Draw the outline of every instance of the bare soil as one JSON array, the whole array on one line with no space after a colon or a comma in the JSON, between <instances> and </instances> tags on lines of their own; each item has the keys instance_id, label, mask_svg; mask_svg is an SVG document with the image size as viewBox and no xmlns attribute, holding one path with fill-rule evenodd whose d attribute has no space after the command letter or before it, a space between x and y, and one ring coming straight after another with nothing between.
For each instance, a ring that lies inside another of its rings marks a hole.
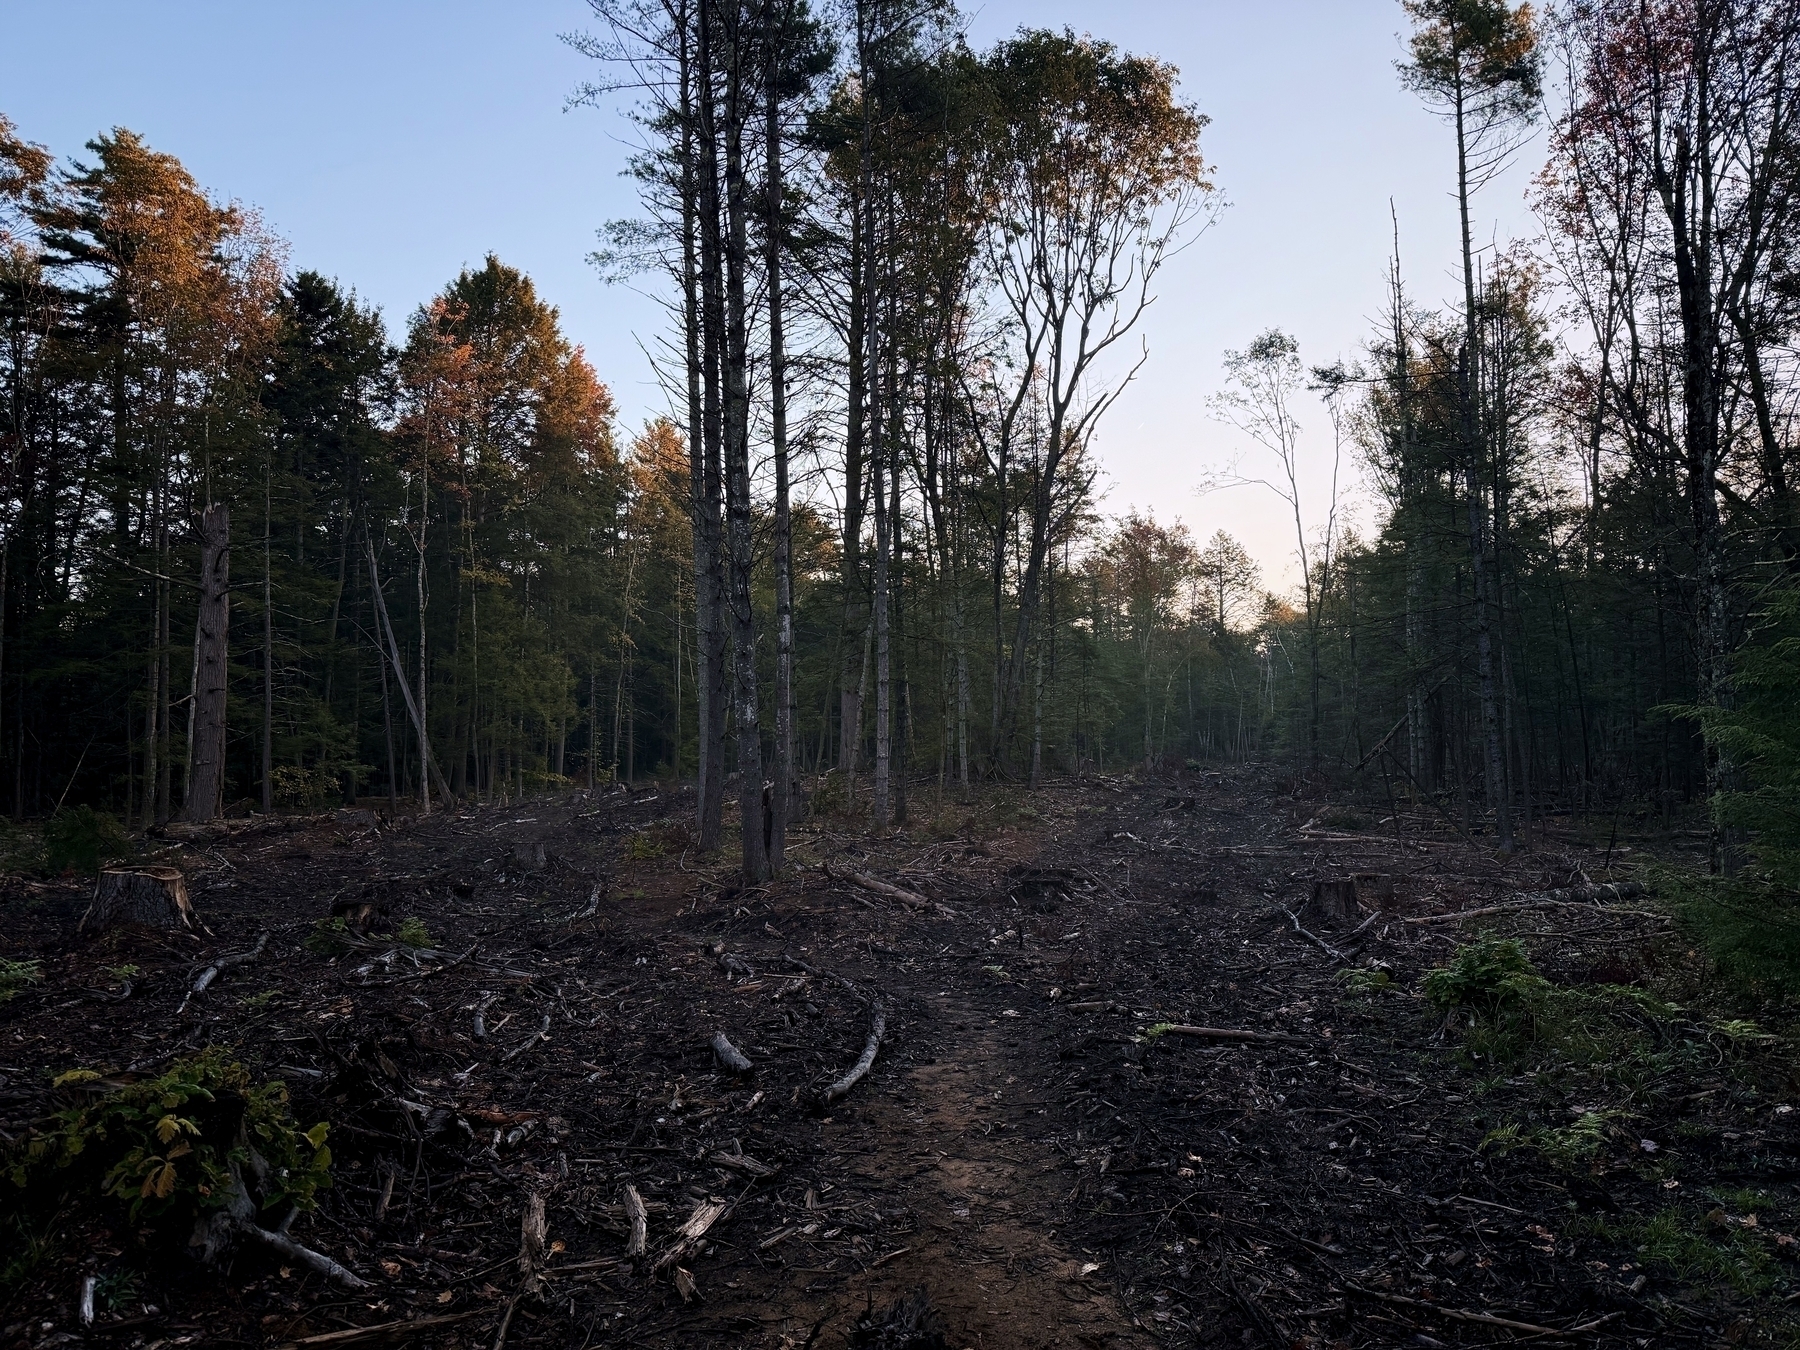
<instances>
[{"instance_id":1,"label":"bare soil","mask_svg":"<svg viewBox=\"0 0 1800 1350\"><path fill-rule=\"evenodd\" d=\"M4 954L42 959L45 978L0 1007L0 1130L16 1142L59 1103L50 1078L75 1066L144 1074L186 1049L221 1043L289 1086L300 1122L330 1121L337 1182L293 1234L374 1282L358 1293L258 1249L204 1271L171 1235L134 1231L117 1208L78 1204L38 1221L41 1246L0 1312L0 1345L501 1345L518 1346L842 1346L857 1316L922 1286L958 1348L1575 1344L1610 1346L1792 1345L1799 1114L1787 1043L1717 1032L1715 1019L1644 1024L1675 1047L1635 1084L1540 1058L1484 1064L1461 1023L1419 997L1419 979L1482 927L1522 935L1554 982L1704 992L1701 964L1651 901L1507 911L1477 923L1407 923L1619 872L1643 847L1562 824L1507 861L1438 820L1334 816L1264 770L1155 781L1094 778L955 804L914 788L913 826L877 838L864 823L829 816L796 826L787 876L749 891L685 844L683 792L584 793L425 818L318 817L170 847L209 934L76 933L92 883L6 881ZM1314 880L1357 872L1393 877L1392 909L1327 920L1304 910ZM1553 1129L1586 1116L1606 1123L1602 1140L1574 1163L1541 1147L1495 1148L1497 1129ZM552 1245L543 1294L520 1297L520 1221L532 1194L543 1198ZM879 1000L887 1029L870 1075L827 1109L818 1093L858 1059ZM709 1200L727 1206L698 1245L658 1273L681 1224ZM627 1184L648 1204L649 1262L625 1259ZM268 931L267 949L189 999L197 972ZM335 957L306 944L333 910L357 921ZM708 1042L721 1030L755 1065L742 1079L721 1069ZM74 1304L87 1275L116 1294L83 1329ZM409 917L429 929L429 955L382 938ZM1241 1042L1154 1031L1161 1023L1259 1033ZM918 909L848 879L856 872L931 901ZM1343 974L1387 968L1393 988L1357 993Z\"/></svg>"}]
</instances>

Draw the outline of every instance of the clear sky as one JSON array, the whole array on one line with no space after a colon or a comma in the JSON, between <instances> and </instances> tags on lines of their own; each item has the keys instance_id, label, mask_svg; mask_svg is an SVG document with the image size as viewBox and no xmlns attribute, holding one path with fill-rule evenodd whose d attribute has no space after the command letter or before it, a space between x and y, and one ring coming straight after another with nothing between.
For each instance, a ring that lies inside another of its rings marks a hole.
<instances>
[{"instance_id":1,"label":"clear sky","mask_svg":"<svg viewBox=\"0 0 1800 1350\"><path fill-rule=\"evenodd\" d=\"M592 25L584 0L312 0L288 5L220 0L6 0L0 26L0 108L31 138L67 158L99 130L126 125L182 159L208 191L255 206L292 247L292 263L334 275L381 308L397 333L415 306L489 251L530 273L616 394L628 429L662 407L644 355L664 317L649 298L600 283L583 260L602 221L636 214L633 185L621 176L632 131L616 113L564 109L568 94L594 70L557 35ZM1309 363L1356 355L1380 309L1395 206L1409 287L1422 301L1442 302L1458 293L1450 134L1399 87L1394 70L1405 20L1397 0L964 0L977 47L1024 25L1069 26L1176 63L1185 93L1212 121L1202 143L1230 206L1218 224L1166 270L1145 329L1151 360L1097 437L1113 512L1133 507L1183 519L1202 538L1221 527L1241 537L1275 580L1291 579L1292 526L1283 506L1254 486L1199 496L1195 484L1245 451L1233 433L1209 418L1205 398L1220 385L1220 355L1274 324L1296 336ZM1537 157L1534 147L1477 201L1478 241L1534 233L1523 192ZM1330 442L1323 409L1306 409L1309 520L1321 516Z\"/></svg>"}]
</instances>

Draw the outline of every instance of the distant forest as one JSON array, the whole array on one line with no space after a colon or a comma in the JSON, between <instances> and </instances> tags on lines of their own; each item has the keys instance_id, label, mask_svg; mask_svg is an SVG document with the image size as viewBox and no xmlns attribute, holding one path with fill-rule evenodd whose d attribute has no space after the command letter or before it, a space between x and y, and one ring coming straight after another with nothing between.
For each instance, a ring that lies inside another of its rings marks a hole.
<instances>
[{"instance_id":1,"label":"distant forest","mask_svg":"<svg viewBox=\"0 0 1800 1350\"><path fill-rule=\"evenodd\" d=\"M1096 500L1095 433L1133 378L1209 382L1141 347L1142 319L1177 248L1200 247L1220 199L1202 150L1206 127L1168 64L1076 33L1030 30L973 51L953 9L915 0L592 0L594 81L576 99L633 110L641 215L603 227L595 267L663 295L670 319L652 349L668 417L621 429L607 388L528 277L493 256L421 302L398 341L346 283L299 268L248 208L220 203L166 150L116 128L63 162L0 116L0 807L27 818L85 803L144 829L175 819L373 799L432 807L619 780L693 780L699 843L739 847L750 878L781 866L784 827L810 794L904 823L911 801L992 780L1255 760L1513 848L1554 813L1592 812L1708 827L1716 871L1748 858L1800 882L1800 489L1800 239L1800 10L1789 0L1569 0L1542 13L1498 0L1405 0L1398 78L1441 118L1446 210L1460 210L1460 302L1434 311L1406 283L1403 220L1378 325L1354 357L1307 353L1275 327L1225 355L1221 393L1192 412L1235 425L1253 448L1243 471L1291 506L1300 583L1274 595L1238 540L1146 516L1107 517ZM1531 184L1538 236L1477 249L1481 192L1524 153L1546 155ZM1337 484L1363 474L1380 508L1356 530L1336 497L1308 494L1325 456ZM1190 446L1164 447L1172 495L1206 477Z\"/></svg>"}]
</instances>

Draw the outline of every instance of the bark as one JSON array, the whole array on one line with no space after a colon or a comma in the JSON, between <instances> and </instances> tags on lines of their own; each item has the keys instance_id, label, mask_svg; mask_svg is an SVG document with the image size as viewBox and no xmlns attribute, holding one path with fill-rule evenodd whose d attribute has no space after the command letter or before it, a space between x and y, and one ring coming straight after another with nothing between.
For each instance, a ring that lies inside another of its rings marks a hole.
<instances>
[{"instance_id":1,"label":"bark","mask_svg":"<svg viewBox=\"0 0 1800 1350\"><path fill-rule=\"evenodd\" d=\"M725 436L728 546L728 605L733 653L734 694L733 705L737 750L743 876L752 885L767 878L759 697L752 587L752 533L749 443L748 356L746 283L748 266L747 210L742 143L750 101L745 85L742 9L734 7L726 78L725 173L727 228L725 262L726 266Z\"/></svg>"},{"instance_id":2,"label":"bark","mask_svg":"<svg viewBox=\"0 0 1800 1350\"><path fill-rule=\"evenodd\" d=\"M767 301L769 330L771 447L775 470L774 555L777 642L775 704L774 784L771 802L772 817L767 830L769 871L778 874L785 862L785 832L792 815L795 795L791 525L786 415L786 358L784 341L781 257L783 180L779 90L780 24L786 11L765 36L765 131L767 215L766 236Z\"/></svg>"},{"instance_id":3,"label":"bark","mask_svg":"<svg viewBox=\"0 0 1800 1350\"><path fill-rule=\"evenodd\" d=\"M187 892L184 875L177 868L165 866L142 866L133 868L107 869L100 873L91 905L79 924L82 931L89 932L122 923L137 923L160 927L180 927L192 930L198 923Z\"/></svg>"},{"instance_id":4,"label":"bark","mask_svg":"<svg viewBox=\"0 0 1800 1350\"><path fill-rule=\"evenodd\" d=\"M261 752L261 790L263 811L267 813L273 810L273 786L272 781L273 759L273 642L271 527L269 507L269 483L265 477L265 509L263 599L263 656ZM390 784L392 780L391 745L390 740ZM373 579L373 565L371 561L371 575Z\"/></svg>"},{"instance_id":5,"label":"bark","mask_svg":"<svg viewBox=\"0 0 1800 1350\"><path fill-rule=\"evenodd\" d=\"M219 812L223 792L227 713L229 586L229 508L222 503L207 507L202 522L201 588L196 626L196 673L192 709L192 757L184 819L194 823L213 820Z\"/></svg>"},{"instance_id":6,"label":"bark","mask_svg":"<svg viewBox=\"0 0 1800 1350\"><path fill-rule=\"evenodd\" d=\"M702 452L696 484L696 595L701 741L699 847L716 850L722 840L726 693L726 625L724 611L724 496L720 368L724 345L723 247L720 232L719 153L713 57L714 3L698 0L693 55L689 76L694 89L693 167L697 220Z\"/></svg>"}]
</instances>

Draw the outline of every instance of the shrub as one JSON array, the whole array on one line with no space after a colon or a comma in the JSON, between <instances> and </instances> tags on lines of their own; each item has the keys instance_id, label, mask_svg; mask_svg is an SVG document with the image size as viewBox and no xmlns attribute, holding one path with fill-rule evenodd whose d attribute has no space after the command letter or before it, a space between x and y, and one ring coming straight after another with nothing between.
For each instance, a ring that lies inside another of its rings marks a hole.
<instances>
[{"instance_id":1,"label":"shrub","mask_svg":"<svg viewBox=\"0 0 1800 1350\"><path fill-rule=\"evenodd\" d=\"M118 820L108 813L95 811L91 806L84 805L58 812L45 824L45 864L50 873L60 873L71 870L90 875L97 873L103 865L130 855L131 844Z\"/></svg>"},{"instance_id":2,"label":"shrub","mask_svg":"<svg viewBox=\"0 0 1800 1350\"><path fill-rule=\"evenodd\" d=\"M327 1127L323 1122L304 1132L293 1122L285 1085L278 1081L254 1084L247 1069L215 1047L176 1062L155 1078L118 1087L89 1069L62 1074L55 1084L87 1098L34 1126L26 1139L8 1151L5 1170L11 1183L42 1204L69 1198L108 1198L125 1203L130 1220L182 1224L229 1205L241 1190L266 1209L282 1205L311 1210L320 1189L330 1184Z\"/></svg>"},{"instance_id":3,"label":"shrub","mask_svg":"<svg viewBox=\"0 0 1800 1350\"><path fill-rule=\"evenodd\" d=\"M427 927L423 920L415 916L409 916L400 925L394 936L403 945L421 949L433 947L433 943Z\"/></svg>"},{"instance_id":4,"label":"shrub","mask_svg":"<svg viewBox=\"0 0 1800 1350\"><path fill-rule=\"evenodd\" d=\"M331 767L278 766L273 769L270 778L272 796L278 805L290 808L299 808L317 806L343 795L339 773Z\"/></svg>"},{"instance_id":5,"label":"shrub","mask_svg":"<svg viewBox=\"0 0 1800 1350\"><path fill-rule=\"evenodd\" d=\"M1485 936L1474 943L1458 947L1450 965L1429 971L1424 982L1424 994L1431 1003L1447 1011L1465 1007L1486 1020L1496 1020L1509 1013L1523 1009L1549 985L1536 971L1519 940Z\"/></svg>"},{"instance_id":6,"label":"shrub","mask_svg":"<svg viewBox=\"0 0 1800 1350\"><path fill-rule=\"evenodd\" d=\"M647 861L663 857L666 852L666 843L660 835L649 831L633 833L627 840L624 851L626 858L633 861Z\"/></svg>"},{"instance_id":7,"label":"shrub","mask_svg":"<svg viewBox=\"0 0 1800 1350\"><path fill-rule=\"evenodd\" d=\"M1384 965L1373 965L1345 970L1339 973L1338 978L1349 993L1370 994L1397 989L1391 970Z\"/></svg>"}]
</instances>

